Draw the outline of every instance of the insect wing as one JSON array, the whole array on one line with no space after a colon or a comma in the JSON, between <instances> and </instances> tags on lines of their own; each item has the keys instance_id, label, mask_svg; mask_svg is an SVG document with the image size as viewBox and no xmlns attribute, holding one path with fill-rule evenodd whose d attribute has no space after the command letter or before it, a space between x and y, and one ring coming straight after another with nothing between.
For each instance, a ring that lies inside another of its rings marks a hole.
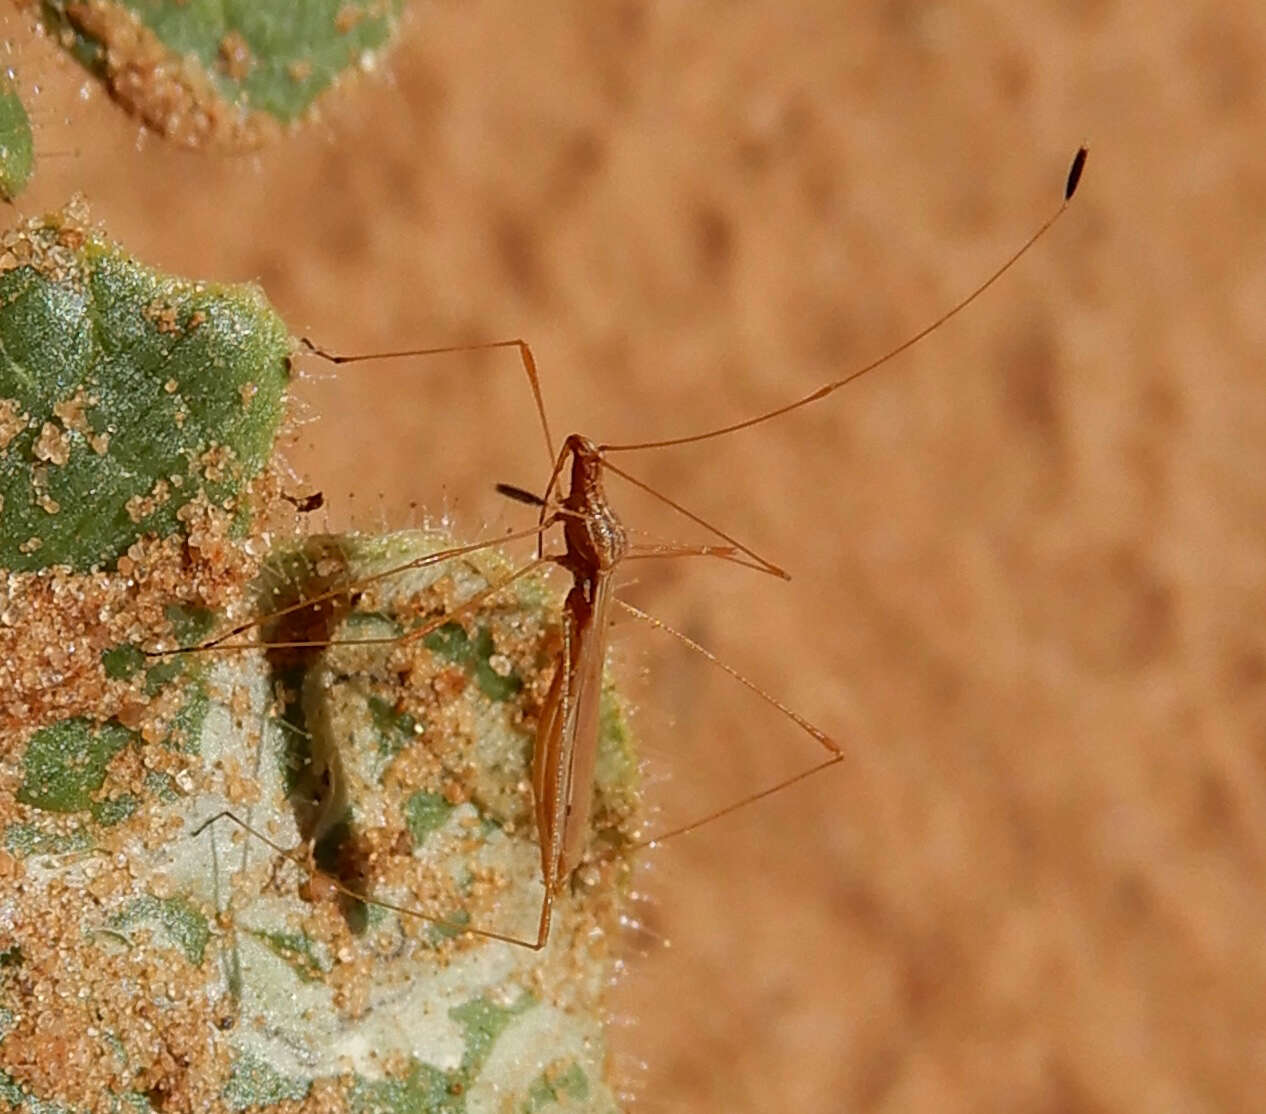
<instances>
[{"instance_id":1,"label":"insect wing","mask_svg":"<svg viewBox=\"0 0 1266 1114\"><path fill-rule=\"evenodd\" d=\"M543 873L548 888L557 888L580 863L587 841L597 754L606 625L610 607L611 587L609 578L598 579L593 606L589 604L580 585L569 592L565 615L566 629L562 659L552 683L538 729L533 764L533 782Z\"/></svg>"}]
</instances>

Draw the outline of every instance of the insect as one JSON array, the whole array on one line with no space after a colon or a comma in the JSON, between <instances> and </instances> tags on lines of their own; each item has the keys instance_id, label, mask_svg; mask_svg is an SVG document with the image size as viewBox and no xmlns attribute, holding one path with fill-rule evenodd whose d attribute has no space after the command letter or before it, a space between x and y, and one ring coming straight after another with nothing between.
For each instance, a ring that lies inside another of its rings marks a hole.
<instances>
[{"instance_id":1,"label":"insect","mask_svg":"<svg viewBox=\"0 0 1266 1114\"><path fill-rule=\"evenodd\" d=\"M752 428L823 399L893 360L967 308L1018 262L1063 214L1079 185L1088 153L1082 146L1072 159L1061 204L1015 252L968 294L924 328L877 359L786 404L718 428L671 438L607 445L573 433L555 450L532 349L523 340L347 356L331 353L305 340L308 350L335 364L488 349L516 349L531 389L540 424L553 464L542 496L508 484L497 485L503 495L538 507L537 526L496 540L443 551L374 575L373 581L426 564L436 564L510 539L537 537L536 559L477 593L439 619L395 638L349 640L367 643L389 643L420 638L499 593L524 576L550 563L563 569L573 580L563 606L562 639L535 732L531 771L532 792L544 892L535 937L524 938L481 927L462 927L463 932L541 950L549 939L555 900L585 859L597 753L599 703L611 612L616 607L674 637L721 669L788 718L815 741L821 753L811 766L697 819L634 844L630 850L656 845L788 788L843 761L846 752L838 742L685 635L616 596L612 587L616 569L631 560L700 556L732 562L775 577L788 578L781 568L611 461L611 455L697 443ZM603 480L608 470L709 532L717 540L705 545L634 545L607 497ZM232 650L246 645L235 639L263 621L255 619L188 651ZM366 896L334 880L334 886L346 895L429 920L441 920ZM562 527L562 551L546 553L545 536L553 527ZM264 643L273 647L324 646L323 642ZM220 813L201 827L226 817L253 831L233 813ZM287 611L309 606L336 593L299 602ZM255 833L281 853L294 858L294 853Z\"/></svg>"}]
</instances>

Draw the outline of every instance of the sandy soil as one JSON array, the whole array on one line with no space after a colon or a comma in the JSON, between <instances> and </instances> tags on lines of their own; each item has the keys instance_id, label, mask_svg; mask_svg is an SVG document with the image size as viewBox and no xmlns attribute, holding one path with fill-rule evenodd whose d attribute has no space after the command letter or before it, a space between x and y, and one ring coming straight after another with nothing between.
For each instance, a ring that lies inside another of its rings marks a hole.
<instances>
[{"instance_id":1,"label":"sandy soil","mask_svg":"<svg viewBox=\"0 0 1266 1114\"><path fill-rule=\"evenodd\" d=\"M795 397L879 354L928 322L1007 254L1057 205L1067 160L1083 139L1093 146L1083 193L1050 236L988 296L906 358L812 409L730 439L625 460L640 475L791 570L790 585L685 560L641 569L631 594L847 743L847 764L655 855L644 880L643 927L618 996L617 1067L644 1111L1252 1111L1266 1091L1266 887L1266 394L1260 384L1266 340L1266 146L1262 146L1266 8L1218 3L673 3L607 0L532 5L486 0L419 6L398 54L329 109L323 126L258 157L210 160L147 141L46 44L15 46L21 80L39 83L42 161L26 212L83 188L113 231L142 257L188 274L259 281L294 328L348 351L523 335L535 345L555 426L617 440L705 429ZM333 523L404 525L449 510L467 533L517 520L490 495L493 481L543 482L541 438L513 358L453 357L316 376L303 385L313 419L295 460L328 495ZM622 641L653 753L672 772L655 786L666 822L735 797L814 757L813 743L667 641ZM627 518L662 537L691 537L681 521L632 499Z\"/></svg>"}]
</instances>

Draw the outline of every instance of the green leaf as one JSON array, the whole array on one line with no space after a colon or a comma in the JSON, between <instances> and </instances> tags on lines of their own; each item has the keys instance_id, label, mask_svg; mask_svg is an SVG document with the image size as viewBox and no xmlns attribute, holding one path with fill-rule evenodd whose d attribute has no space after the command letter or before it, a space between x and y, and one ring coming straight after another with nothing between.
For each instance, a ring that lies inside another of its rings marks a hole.
<instances>
[{"instance_id":1,"label":"green leaf","mask_svg":"<svg viewBox=\"0 0 1266 1114\"><path fill-rule=\"evenodd\" d=\"M199 679L195 679L187 687L183 704L170 721L165 743L173 749L189 754L197 754L203 725L210 708L210 698L205 684Z\"/></svg>"},{"instance_id":2,"label":"green leaf","mask_svg":"<svg viewBox=\"0 0 1266 1114\"><path fill-rule=\"evenodd\" d=\"M135 795L126 794L121 796L98 802L94 802L90 809L91 814L96 821L104 827L114 826L132 818L140 804L139 800Z\"/></svg>"},{"instance_id":3,"label":"green leaf","mask_svg":"<svg viewBox=\"0 0 1266 1114\"><path fill-rule=\"evenodd\" d=\"M33 137L29 118L12 79L0 76L0 198L11 201L24 189L33 171L34 159Z\"/></svg>"},{"instance_id":4,"label":"green leaf","mask_svg":"<svg viewBox=\"0 0 1266 1114\"><path fill-rule=\"evenodd\" d=\"M216 627L217 619L215 612L205 608L186 605L171 605L165 609L165 615L171 627L173 636L181 646L196 646L209 636Z\"/></svg>"},{"instance_id":5,"label":"green leaf","mask_svg":"<svg viewBox=\"0 0 1266 1114\"><path fill-rule=\"evenodd\" d=\"M402 1079L367 1080L359 1077L355 1080L348 1096L349 1107L356 1114L457 1114L467 1108L460 1090L454 1090L450 1074L431 1065L414 1060L407 1075Z\"/></svg>"},{"instance_id":6,"label":"green leaf","mask_svg":"<svg viewBox=\"0 0 1266 1114\"><path fill-rule=\"evenodd\" d=\"M329 964L323 960L312 940L306 934L293 932L258 932L254 934L266 947L289 965L303 982L315 982L320 980L328 969Z\"/></svg>"},{"instance_id":7,"label":"green leaf","mask_svg":"<svg viewBox=\"0 0 1266 1114\"><path fill-rule=\"evenodd\" d=\"M406 712L397 711L392 704L376 694L369 694L367 701L371 717L380 737L379 750L384 757L391 757L413 741L420 730L418 722L414 717Z\"/></svg>"},{"instance_id":8,"label":"green leaf","mask_svg":"<svg viewBox=\"0 0 1266 1114\"><path fill-rule=\"evenodd\" d=\"M404 811L405 821L415 848L421 846L428 835L442 827L453 811L453 806L440 795L423 791L417 791L411 795L405 804Z\"/></svg>"},{"instance_id":9,"label":"green leaf","mask_svg":"<svg viewBox=\"0 0 1266 1114\"><path fill-rule=\"evenodd\" d=\"M533 1114L557 1104L562 1097L580 1102L589 1097L589 1079L579 1064L573 1062L561 1072L543 1072L532 1085L522 1108L522 1114Z\"/></svg>"},{"instance_id":10,"label":"green leaf","mask_svg":"<svg viewBox=\"0 0 1266 1114\"><path fill-rule=\"evenodd\" d=\"M74 719L59 723L35 733L28 742L23 757L23 780L16 795L20 803L52 812L70 813L90 809L95 802L95 795L103 785L109 763L119 751L140 738L114 720L98 726L85 719Z\"/></svg>"},{"instance_id":11,"label":"green leaf","mask_svg":"<svg viewBox=\"0 0 1266 1114\"><path fill-rule=\"evenodd\" d=\"M154 925L160 928L167 937L184 955L190 964L197 966L202 963L211 935L207 919L183 900L177 898L163 899L148 895L132 902L122 911L109 919L110 927L125 934L139 926Z\"/></svg>"},{"instance_id":12,"label":"green leaf","mask_svg":"<svg viewBox=\"0 0 1266 1114\"><path fill-rule=\"evenodd\" d=\"M473 640L460 623L450 621L423 639L427 648L464 667L473 675L481 691L493 700L508 700L520 691L524 682L514 671L503 674L494 669L491 662L495 647L491 631L485 627L479 628Z\"/></svg>"},{"instance_id":13,"label":"green leaf","mask_svg":"<svg viewBox=\"0 0 1266 1114\"><path fill-rule=\"evenodd\" d=\"M144 534L167 536L182 530L181 510L198 497L225 509L242 506L248 482L268 460L281 416L290 342L286 329L256 287L193 283L147 269L83 224L84 214L69 211L30 223L18 236L9 237L0 283L0 565L17 572L64 564L79 571L114 561Z\"/></svg>"},{"instance_id":14,"label":"green leaf","mask_svg":"<svg viewBox=\"0 0 1266 1114\"><path fill-rule=\"evenodd\" d=\"M192 146L212 142L241 146L257 145L277 124L296 120L345 73L370 68L374 53L386 46L398 22L404 0L174 0L98 0L90 5L63 0L42 0L43 19L63 45L107 83L115 97L160 132Z\"/></svg>"},{"instance_id":15,"label":"green leaf","mask_svg":"<svg viewBox=\"0 0 1266 1114\"><path fill-rule=\"evenodd\" d=\"M500 1006L484 998L473 999L449 1010L450 1018L462 1025L465 1047L460 1067L447 1071L414 1059L405 1078L373 1081L357 1078L349 1095L350 1107L358 1114L457 1114L467 1109L465 1095L477 1077L495 1041L514 1019L534 1004L532 996L524 993L511 1007Z\"/></svg>"},{"instance_id":16,"label":"green leaf","mask_svg":"<svg viewBox=\"0 0 1266 1114\"><path fill-rule=\"evenodd\" d=\"M299 1101L305 1097L309 1089L308 1081L285 1077L265 1061L249 1053L244 1053L234 1060L229 1081L223 1090L223 1096L233 1110L237 1111L256 1106L264 1107L288 1100Z\"/></svg>"},{"instance_id":17,"label":"green leaf","mask_svg":"<svg viewBox=\"0 0 1266 1114\"><path fill-rule=\"evenodd\" d=\"M318 647L307 656L185 656L174 676L116 644L106 658L138 701L153 689L172 730L165 755L147 745L144 782L130 753L76 764L51 745L35 788L79 772L77 816L31 810L34 826L3 831L4 842L63 856L30 864L30 876L60 877L70 893L84 877L101 878L104 897L68 914L66 938L93 994L93 973L136 960L137 993L160 1002L167 968L199 992L163 1006L176 1026L194 1019L216 1058L205 1083L231 1109L277 1110L338 1093L361 1114L461 1114L499 1102L498 1109L616 1109L602 1075L604 1047L596 1012L610 955L589 929L606 922L611 893L580 887L560 899L547 953L461 937L462 926L525 933L536 923L540 857L527 811L532 692L542 686L528 671L551 643L542 594L526 606L515 597L468 617L470 633L449 631L446 646L474 676L497 644L525 674L518 699L497 699L455 675L451 657L417 648L415 668L402 672L391 647ZM372 629L401 634L416 617L427 570L391 578L366 604L403 621L375 616ZM398 564L419 556L419 538L337 540L349 556L337 579L361 580L381 563ZM332 897L304 866L306 838L321 868L356 891L448 917L448 924L422 923L387 907ZM101 1063L151 1071L149 1044L125 1038L117 1051L106 1028L97 1042ZM0 1008L27 1008L23 980L0 970ZM484 568L465 563L454 570L473 589L502 566L491 557ZM603 729L618 751L626 739L618 705L611 705ZM224 819L205 825L227 806L274 845ZM620 794L600 783L596 815L607 815ZM32 931L13 940L24 948L40 942ZM90 744L99 729L83 722L78 727ZM317 540L310 552L329 554L330 539ZM342 1057L347 1049L369 1049L368 1058ZM297 584L300 597L325 587ZM561 977L563 1006L551 1000ZM453 544L434 536L430 550ZM425 736L413 723L427 716Z\"/></svg>"},{"instance_id":18,"label":"green leaf","mask_svg":"<svg viewBox=\"0 0 1266 1114\"><path fill-rule=\"evenodd\" d=\"M34 824L18 823L9 825L4 829L3 840L4 849L20 858L38 855L67 855L84 852L92 847L92 838L84 829L77 828L67 833L49 832Z\"/></svg>"},{"instance_id":19,"label":"green leaf","mask_svg":"<svg viewBox=\"0 0 1266 1114\"><path fill-rule=\"evenodd\" d=\"M15 795L19 803L49 812L64 813L88 812L102 825L115 825L133 815L140 803L133 794L114 792L101 797L111 760L126 747L140 741L140 736L112 719L99 725L85 718L73 718L35 732L28 741L22 759L23 780ZM197 679L187 686L182 705L171 718L165 744L173 749L196 754L202 727L210 708L210 698L204 683Z\"/></svg>"},{"instance_id":20,"label":"green leaf","mask_svg":"<svg viewBox=\"0 0 1266 1114\"><path fill-rule=\"evenodd\" d=\"M101 653L101 662L108 678L126 680L144 668L146 657L140 648L131 644L123 644L109 648Z\"/></svg>"},{"instance_id":21,"label":"green leaf","mask_svg":"<svg viewBox=\"0 0 1266 1114\"><path fill-rule=\"evenodd\" d=\"M25 1094L20 1086L13 1077L6 1072L0 1070L0 1099L15 1107L24 1101Z\"/></svg>"},{"instance_id":22,"label":"green leaf","mask_svg":"<svg viewBox=\"0 0 1266 1114\"><path fill-rule=\"evenodd\" d=\"M483 997L471 1000L449 1011L450 1017L461 1024L465 1031L466 1048L463 1056L461 1070L470 1080L476 1076L486 1060L496 1040L515 1017L532 1007L536 1003L532 995L524 993L513 1005L507 1007L496 1004Z\"/></svg>"}]
</instances>

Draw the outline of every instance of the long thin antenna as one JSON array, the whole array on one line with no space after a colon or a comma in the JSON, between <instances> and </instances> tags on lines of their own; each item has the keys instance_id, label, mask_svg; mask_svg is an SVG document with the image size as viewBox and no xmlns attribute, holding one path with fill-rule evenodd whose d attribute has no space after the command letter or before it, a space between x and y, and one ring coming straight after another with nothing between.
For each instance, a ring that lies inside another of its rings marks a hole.
<instances>
[{"instance_id":1,"label":"long thin antenna","mask_svg":"<svg viewBox=\"0 0 1266 1114\"><path fill-rule=\"evenodd\" d=\"M1063 199L1057 210L1042 223L1036 231L991 274L962 299L924 328L877 359L840 379L828 383L800 399L745 420L697 434L659 440L620 444L603 444L598 447L601 453L659 448L693 443L716 438L756 426L824 398L843 387L876 370L916 345L971 305L1005 274L1045 235L1064 213L1070 203L1080 181L1089 150L1083 144L1074 155L1066 181Z\"/></svg>"}]
</instances>

